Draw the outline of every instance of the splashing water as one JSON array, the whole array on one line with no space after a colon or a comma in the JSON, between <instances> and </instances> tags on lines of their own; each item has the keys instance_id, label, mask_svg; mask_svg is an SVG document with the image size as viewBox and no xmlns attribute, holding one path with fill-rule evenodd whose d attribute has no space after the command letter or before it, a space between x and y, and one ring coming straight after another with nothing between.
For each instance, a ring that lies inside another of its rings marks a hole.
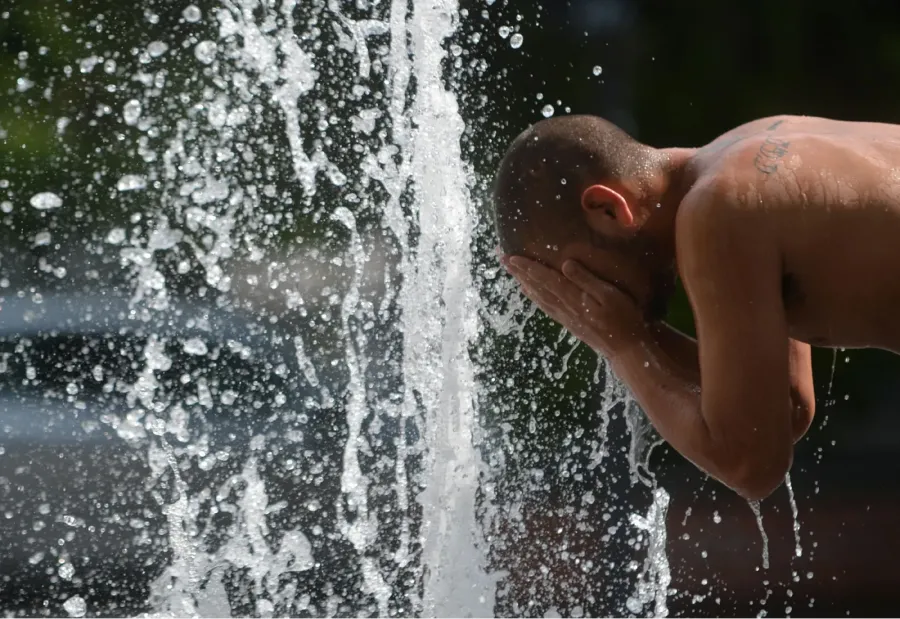
<instances>
[{"instance_id":1,"label":"splashing water","mask_svg":"<svg viewBox=\"0 0 900 619\"><path fill-rule=\"evenodd\" d=\"M479 327L471 274L472 204L460 146L463 127L455 96L445 87L445 46L460 22L455 1L358 3L355 9L336 2L224 0L179 8L175 17L163 5L143 11L148 34L132 60L100 44L76 64L81 74L106 83L107 98L89 125L66 118L59 135L95 131L99 122L128 146L127 165L93 174L110 200L120 206L85 244L88 253L112 255L129 276L103 271L127 293L126 319L153 326L150 337L130 343L135 376L126 382L116 377L106 393L123 393L125 411L112 398L101 422L136 453L146 453L147 489L156 501L164 539L143 533L145 546L165 545L172 556L151 585L145 607L152 614L177 616L292 613L487 615L493 610L495 579L486 573L476 513L476 490L481 465L473 444L475 380L468 347ZM37 212L85 215L92 198L69 190L32 191L26 199ZM89 374L102 383L114 368L99 362ZM34 244L47 247L57 233L39 231ZM69 598L64 610L83 613L81 598ZM87 25L102 33L108 17L100 14ZM146 520L133 518L134 528L151 532Z\"/></svg>"},{"instance_id":2,"label":"splashing water","mask_svg":"<svg viewBox=\"0 0 900 619\"><path fill-rule=\"evenodd\" d=\"M788 491L790 505L792 514L793 524L793 529L795 541L795 557L801 557L803 553L801 544L799 514L797 505L791 481L790 474L788 474L785 479L785 483Z\"/></svg>"},{"instance_id":3,"label":"splashing water","mask_svg":"<svg viewBox=\"0 0 900 619\"><path fill-rule=\"evenodd\" d=\"M653 617L668 617L667 599L671 575L666 550L667 531L666 520L670 497L664 489L658 486L656 479L649 470L649 460L653 449L663 442L643 412L634 400L626 398L626 421L630 437L629 464L633 481L652 489L652 502L645 517L634 513L629 516L631 524L648 535L647 555L641 572L638 576L635 593L626 600L626 608L637 615L649 604L653 604Z\"/></svg>"},{"instance_id":4,"label":"splashing water","mask_svg":"<svg viewBox=\"0 0 900 619\"><path fill-rule=\"evenodd\" d=\"M668 589L671 577L666 551L666 517L669 500L669 494L662 488L656 488L653 493L653 501L645 518L636 514L631 514L631 524L639 530L646 532L649 537L648 554L642 572L639 576L635 594L626 601L627 610L639 615L647 604L653 604L653 617L668 617L667 601Z\"/></svg>"},{"instance_id":5,"label":"splashing water","mask_svg":"<svg viewBox=\"0 0 900 619\"><path fill-rule=\"evenodd\" d=\"M592 388L604 380L600 407L582 404L600 419L594 436L565 428L565 452L532 464L507 461L487 436L494 386L477 359L486 330L514 332L513 319L484 311L473 248L482 231L461 143L465 128L451 79L465 65L451 44L464 17L454 0L378 2L213 0L180 6L150 2L138 14L113 2L58 45L65 57L45 85L26 54L17 56L19 111L38 115L44 101L66 101L85 90L91 99L35 124L50 127L65 173L57 183L32 172L34 162L10 164L0 184L5 225L15 232L3 254L0 368L4 442L0 488L12 477L27 492L8 501L23 514L36 513L25 538L11 516L0 523L3 539L17 538L27 550L28 577L45 584L51 612L183 616L369 615L486 616L495 613L505 573L488 556L506 549L493 535L498 527L523 523L524 501L499 508L499 477L519 468L530 478L520 495L550 487L544 475L552 467L580 489L576 528L627 538L630 524L648 553L629 593L617 596L630 612L665 616L670 574L665 552L668 497L647 469L658 436L603 363L596 364ZM626 479L653 494L646 515L626 514L607 480L613 407L621 405L630 439ZM561 383L581 369L583 348L564 335L556 341L558 372L539 354L531 356L545 379ZM553 552L592 579L605 559L597 549L570 553L565 538ZM522 392L515 399L530 410L530 434L540 436L538 393ZM591 521L600 491L609 492L603 520ZM49 22L65 37L73 29L62 14ZM527 320L536 314L518 299L510 309ZM522 34L505 32L513 49L523 46Z\"/></svg>"},{"instance_id":6,"label":"splashing water","mask_svg":"<svg viewBox=\"0 0 900 619\"><path fill-rule=\"evenodd\" d=\"M748 503L755 517L762 541L762 565L763 569L769 569L769 559L768 538L764 528L762 515L759 501L750 501Z\"/></svg>"}]
</instances>

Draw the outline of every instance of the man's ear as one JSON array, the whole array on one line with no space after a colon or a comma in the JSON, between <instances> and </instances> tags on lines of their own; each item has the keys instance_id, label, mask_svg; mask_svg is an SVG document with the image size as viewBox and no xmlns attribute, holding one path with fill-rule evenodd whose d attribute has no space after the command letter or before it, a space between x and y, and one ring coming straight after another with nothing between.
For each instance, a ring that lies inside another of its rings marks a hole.
<instances>
[{"instance_id":1,"label":"man's ear","mask_svg":"<svg viewBox=\"0 0 900 619\"><path fill-rule=\"evenodd\" d=\"M623 195L607 186L598 184L591 186L584 190L581 197L581 206L589 225L595 230L602 233L612 234L630 230L636 227L634 213Z\"/></svg>"}]
</instances>

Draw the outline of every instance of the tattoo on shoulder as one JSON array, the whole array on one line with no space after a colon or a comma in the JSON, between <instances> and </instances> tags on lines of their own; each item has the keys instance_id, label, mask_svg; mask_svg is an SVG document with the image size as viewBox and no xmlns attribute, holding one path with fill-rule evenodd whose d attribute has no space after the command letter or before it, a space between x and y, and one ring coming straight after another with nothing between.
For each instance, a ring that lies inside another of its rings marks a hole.
<instances>
[{"instance_id":1,"label":"tattoo on shoulder","mask_svg":"<svg viewBox=\"0 0 900 619\"><path fill-rule=\"evenodd\" d=\"M774 173L780 160L788 153L790 143L784 140L772 137L768 137L760 147L754 159L754 165L758 171L767 174Z\"/></svg>"},{"instance_id":2,"label":"tattoo on shoulder","mask_svg":"<svg viewBox=\"0 0 900 619\"><path fill-rule=\"evenodd\" d=\"M768 175L775 172L779 161L787 154L790 144L788 141L769 136L760 147L754 159L754 165L758 171ZM785 122L783 119L775 122L765 130L772 131L776 129Z\"/></svg>"}]
</instances>

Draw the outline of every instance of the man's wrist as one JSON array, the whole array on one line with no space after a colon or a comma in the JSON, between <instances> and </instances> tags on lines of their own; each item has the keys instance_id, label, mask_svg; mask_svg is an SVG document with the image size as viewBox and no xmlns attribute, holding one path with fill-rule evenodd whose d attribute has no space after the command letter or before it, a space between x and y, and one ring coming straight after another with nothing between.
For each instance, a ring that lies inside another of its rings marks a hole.
<instances>
[{"instance_id":1,"label":"man's wrist","mask_svg":"<svg viewBox=\"0 0 900 619\"><path fill-rule=\"evenodd\" d=\"M610 336L605 354L610 362L614 365L625 363L630 359L634 359L638 355L646 354L648 345L655 343L651 329L649 325L642 323L640 326L635 328L627 336Z\"/></svg>"}]
</instances>

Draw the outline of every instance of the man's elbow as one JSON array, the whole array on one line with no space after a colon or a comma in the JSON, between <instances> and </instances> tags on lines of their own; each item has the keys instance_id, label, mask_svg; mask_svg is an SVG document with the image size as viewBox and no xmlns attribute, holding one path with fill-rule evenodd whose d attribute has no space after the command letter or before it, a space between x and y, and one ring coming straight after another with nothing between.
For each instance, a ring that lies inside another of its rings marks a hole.
<instances>
[{"instance_id":1,"label":"man's elbow","mask_svg":"<svg viewBox=\"0 0 900 619\"><path fill-rule=\"evenodd\" d=\"M738 494L749 501L759 501L768 497L782 484L791 467L793 456L793 448L780 449L777 453L769 452L758 452L752 456L747 456L734 463L723 481Z\"/></svg>"},{"instance_id":2,"label":"man's elbow","mask_svg":"<svg viewBox=\"0 0 900 619\"><path fill-rule=\"evenodd\" d=\"M803 438L811 426L815 413L815 399L811 396L792 392L792 432L793 442L796 443Z\"/></svg>"}]
</instances>

